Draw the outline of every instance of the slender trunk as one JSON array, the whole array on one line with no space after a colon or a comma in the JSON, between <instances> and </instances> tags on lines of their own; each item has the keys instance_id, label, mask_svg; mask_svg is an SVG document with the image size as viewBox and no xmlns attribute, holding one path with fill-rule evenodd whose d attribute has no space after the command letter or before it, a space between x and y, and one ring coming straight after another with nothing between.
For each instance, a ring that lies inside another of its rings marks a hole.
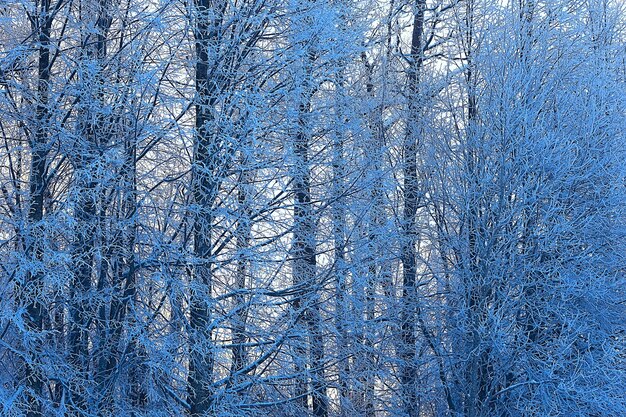
<instances>
[{"instance_id":1,"label":"slender trunk","mask_svg":"<svg viewBox=\"0 0 626 417\"><path fill-rule=\"evenodd\" d=\"M136 146L133 139L127 139L124 144L124 161L121 176L121 188L116 216L112 231L113 237L110 242L106 242L109 246L103 264L111 266L111 282L105 282L108 273L105 268L101 268L100 276L101 290L111 291L112 299L109 305L102 303L99 314L100 318L98 331L99 351L93 354L98 360L97 372L94 378L99 388L98 399L98 414L104 416L113 412L113 395L116 380L119 376L119 360L123 356L129 359L129 402L135 408L145 405L147 399L145 391L141 386L141 374L142 366L136 336L130 340L126 348L122 348L122 338L128 314L136 300L135 248L137 228L136 221Z\"/></svg>"},{"instance_id":2,"label":"slender trunk","mask_svg":"<svg viewBox=\"0 0 626 417\"><path fill-rule=\"evenodd\" d=\"M408 110L406 134L403 149L404 205L403 231L404 239L402 251L402 268L403 282L401 324L401 341L402 345L400 354L403 366L401 373L402 397L406 414L410 417L417 417L419 412L417 392L416 343L416 316L418 305L416 290L417 280L416 247L417 241L416 218L419 206L420 194L417 167L418 136L419 100L419 90L420 76L423 60L423 33L425 0L416 0L413 24L410 58L410 66L407 72L407 88Z\"/></svg>"},{"instance_id":3,"label":"slender trunk","mask_svg":"<svg viewBox=\"0 0 626 417\"><path fill-rule=\"evenodd\" d=\"M342 417L347 417L349 412L346 401L350 396L348 380L350 373L349 357L345 356L348 350L348 318L346 314L346 309L348 300L345 264L345 254L347 242L345 228L346 221L344 196L345 188L344 135L339 130L334 133L333 140L333 153L332 166L333 172L332 189L333 199L332 211L334 246L334 265L336 301L335 307L336 311L335 323L338 333L337 351L338 357L338 378L340 413ZM336 122L337 127L342 126L344 116L340 110L343 103L336 103L338 111ZM339 77L338 85L343 86L343 77Z\"/></svg>"},{"instance_id":4,"label":"slender trunk","mask_svg":"<svg viewBox=\"0 0 626 417\"><path fill-rule=\"evenodd\" d=\"M195 51L196 55L195 82L196 95L195 116L195 129L192 180L192 195L195 208L193 232L193 252L195 259L192 275L190 299L190 345L189 370L187 382L188 400L191 417L207 416L211 408L213 399L211 389L214 361L212 349L211 310L212 288L212 231L214 216L212 211L218 188L216 149L213 127L214 122L213 107L215 103L216 87L209 75L209 51L219 39L217 29L220 23L221 7L210 0L195 0Z\"/></svg>"},{"instance_id":5,"label":"slender trunk","mask_svg":"<svg viewBox=\"0 0 626 417\"><path fill-rule=\"evenodd\" d=\"M308 362L308 366L311 371L314 366L312 340L321 337L315 330L315 315L314 311L317 307L314 303L316 264L314 229L311 206L310 183L310 176L308 162L308 139L304 120L309 108L308 104L302 104L300 108L299 130L296 136L294 152L296 157L296 171L293 182L296 201L294 207L293 279L295 286L302 286L304 294L298 295L294 301L294 308L297 314L302 314L303 320L307 327L305 331L306 337L298 351L296 361ZM308 380L306 374L307 364L298 364L295 372L301 376L296 388L296 396L304 409L308 409L308 396L316 397L315 393L309 393ZM308 351L310 356L305 360Z\"/></svg>"},{"instance_id":6,"label":"slender trunk","mask_svg":"<svg viewBox=\"0 0 626 417\"><path fill-rule=\"evenodd\" d=\"M211 261L212 249L211 234L213 221L212 206L217 190L216 185L210 174L210 146L205 125L211 122L210 117L199 105L197 109L197 117L196 126L198 130L196 148L194 154L194 164L192 184L194 201L197 205L193 230L193 251L196 262L193 269L190 299L190 350L188 385L188 395L191 413L193 417L204 415L211 408L211 392L209 386L212 382L213 364L213 356L210 345L212 344L211 317L212 281Z\"/></svg>"},{"instance_id":7,"label":"slender trunk","mask_svg":"<svg viewBox=\"0 0 626 417\"><path fill-rule=\"evenodd\" d=\"M77 149L75 174L77 200L74 214L76 225L76 230L71 252L74 269L70 294L70 322L68 339L69 359L76 375L70 387L69 398L70 408L73 414L83 415L91 405L86 397L91 364L89 333L95 311L92 311L92 286L99 216L98 203L103 197L98 189L98 179L91 170L106 140L102 124L107 123L93 106L92 100L102 102L104 98L102 88L105 82L102 78L102 67L106 52L107 33L110 23L107 12L107 0L100 0L92 2L88 2L82 11L87 27L85 37L82 42L85 69L95 64L97 68L94 74L85 71L83 82L84 91L81 97L80 132L83 141ZM95 30L95 34L90 30L93 23Z\"/></svg>"},{"instance_id":8,"label":"slender trunk","mask_svg":"<svg viewBox=\"0 0 626 417\"><path fill-rule=\"evenodd\" d=\"M302 287L303 295L299 295L294 302L295 312L302 312L302 317L306 327L303 348L299 354L305 356L311 378L311 385L309 390L306 376L301 377L297 383L296 394L304 410L308 409L309 397L313 408L313 414L318 417L328 416L328 402L324 377L324 345L316 284L316 254L315 221L311 199L311 185L309 158L310 125L308 121L310 114L313 87L312 66L315 60L315 53L309 48L306 64L304 86L298 116L298 128L294 142L294 151L296 166L293 182L295 197L293 239L293 275L294 285ZM305 367L297 366L296 372L301 375L306 375Z\"/></svg>"},{"instance_id":9,"label":"slender trunk","mask_svg":"<svg viewBox=\"0 0 626 417\"><path fill-rule=\"evenodd\" d=\"M385 220L385 204L383 196L383 158L385 142L385 137L383 117L384 100L380 100L377 105L373 107L368 116L368 123L371 139L368 149L372 151L368 163L371 167L371 184L369 192L371 207L369 211L367 224L368 246L368 281L366 282L365 317L367 323L364 340L367 358L365 360L367 377L362 379L363 391L362 408L361 412L364 416L371 417L375 415L374 397L375 381L371 376L375 359L372 353L374 349L373 339L376 335L372 327L375 320L375 309L376 287L379 283L385 291L390 280L388 267L380 257L384 257L385 247L383 231ZM374 83L374 65L370 62L364 52L362 56L366 72L366 91L372 103L376 104L377 100Z\"/></svg>"},{"instance_id":10,"label":"slender trunk","mask_svg":"<svg viewBox=\"0 0 626 417\"><path fill-rule=\"evenodd\" d=\"M49 0L44 0L41 4L37 24L39 46L38 55L38 77L36 114L37 120L37 126L35 130L34 141L30 144L32 152L29 179L30 202L27 215L28 221L27 235L24 240L26 257L36 264L42 260L43 254L38 230L44 214L44 195L46 191L46 175L49 144L46 126L50 118L49 109L50 79L50 43L51 19L49 15L50 4ZM27 329L37 336L43 329L44 317L44 308L42 304L43 288L43 273L38 271L29 271L25 281L24 290L24 299L27 316L26 321ZM25 374L30 406L27 413L27 417L42 417L43 376L39 368L40 363L37 358L39 347L35 346L30 353L34 356L25 366Z\"/></svg>"},{"instance_id":11,"label":"slender trunk","mask_svg":"<svg viewBox=\"0 0 626 417\"><path fill-rule=\"evenodd\" d=\"M480 277L480 266L477 245L479 234L477 225L481 212L478 201L472 201L467 225L468 235L468 258L469 276L465 284L469 290L468 294L469 312L474 315L470 319L472 326L470 344L470 350L478 354L477 357L473 357L467 370L466 380L469 391L466 395L465 406L465 412L470 417L481 415L480 410L485 400L488 382L487 365L488 358L487 353L480 348L480 340L479 329L482 318L480 309L484 307L484 294L482 294L482 283ZM479 184L477 168L479 161L477 151L479 145L475 127L477 113L475 89L475 78L473 56L473 1L469 0L466 5L466 16L465 51L467 66L464 74L467 85L467 146L466 155L469 177L472 182L470 189L478 190Z\"/></svg>"},{"instance_id":12,"label":"slender trunk","mask_svg":"<svg viewBox=\"0 0 626 417\"><path fill-rule=\"evenodd\" d=\"M95 202L90 198L91 191L95 188L95 183L78 179L82 184L79 200L76 209L75 216L77 229L72 251L72 260L75 266L71 287L70 325L68 339L69 359L76 375L73 379L70 396L70 402L73 406L73 411L85 410L84 383L87 379L88 365L88 330L90 319L89 306L89 292L91 287L93 254L95 229L94 225L96 214Z\"/></svg>"},{"instance_id":13,"label":"slender trunk","mask_svg":"<svg viewBox=\"0 0 626 417\"><path fill-rule=\"evenodd\" d=\"M121 263L118 275L120 282L124 283L124 290L118 321L122 324L127 320L131 323L137 325L134 317L126 318L128 312L134 310L133 306L137 305L137 282L135 249L137 237L137 181L136 177L137 167L137 146L134 138L126 142L125 148L126 160L124 176L127 189L123 206L123 219L129 223L123 237ZM129 343L128 350L131 366L128 377L129 381L129 398L133 411L131 417L135 417L135 411L141 411L148 403L148 394L144 386L146 370L144 362L145 354L143 347L139 345L135 335Z\"/></svg>"},{"instance_id":14,"label":"slender trunk","mask_svg":"<svg viewBox=\"0 0 626 417\"><path fill-rule=\"evenodd\" d=\"M246 298L242 292L246 289L247 275L249 274L248 261L249 256L247 253L249 246L251 235L251 224L250 199L251 175L248 158L243 157L240 165L243 172L239 179L238 190L238 203L239 219L237 224L236 237L236 243L238 251L238 255L237 268L235 281L235 291L240 292L235 296L234 317L234 321L232 329L232 356L231 375L234 379L229 383L236 386L238 377L234 375L244 368L247 360L247 351L245 346L246 340L246 325L247 315Z\"/></svg>"}]
</instances>

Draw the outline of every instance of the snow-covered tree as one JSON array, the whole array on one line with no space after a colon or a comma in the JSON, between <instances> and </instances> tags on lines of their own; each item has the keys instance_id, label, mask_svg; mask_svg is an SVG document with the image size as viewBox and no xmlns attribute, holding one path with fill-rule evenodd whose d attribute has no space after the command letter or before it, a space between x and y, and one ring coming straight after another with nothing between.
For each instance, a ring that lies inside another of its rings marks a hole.
<instances>
[{"instance_id":1,"label":"snow-covered tree","mask_svg":"<svg viewBox=\"0 0 626 417\"><path fill-rule=\"evenodd\" d=\"M626 15L620 1L522 0L192 0L17 0L0 2L0 410L2 416L208 416L423 417L626 416L625 308L625 237Z\"/></svg>"}]
</instances>

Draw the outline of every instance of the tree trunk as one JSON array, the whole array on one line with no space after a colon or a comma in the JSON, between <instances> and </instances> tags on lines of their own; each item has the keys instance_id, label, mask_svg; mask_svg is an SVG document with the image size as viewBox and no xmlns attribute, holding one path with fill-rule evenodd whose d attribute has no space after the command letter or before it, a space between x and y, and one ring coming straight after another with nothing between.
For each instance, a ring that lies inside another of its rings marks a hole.
<instances>
[{"instance_id":1,"label":"tree trunk","mask_svg":"<svg viewBox=\"0 0 626 417\"><path fill-rule=\"evenodd\" d=\"M192 196L195 209L193 232L193 253L195 258L190 289L190 347L188 385L188 400L191 417L205 416L210 411L212 403L212 394L211 389L214 361L212 349L211 310L212 288L212 246L213 206L218 190L219 180L216 176L217 166L216 155L217 151L213 134L215 94L215 81L209 77L209 52L218 40L218 27L223 9L210 0L195 0L195 51L196 55L195 80L196 97L195 114L195 131L192 176Z\"/></svg>"},{"instance_id":2,"label":"tree trunk","mask_svg":"<svg viewBox=\"0 0 626 417\"><path fill-rule=\"evenodd\" d=\"M38 54L38 74L36 116L36 125L34 137L34 141L30 143L31 151L31 161L29 179L30 202L27 215L28 227L24 241L26 256L33 264L38 264L42 259L43 255L40 226L44 212L44 197L47 185L47 164L49 145L48 140L47 127L50 117L49 101L50 87L50 34L52 23L49 0L42 0L37 21L37 28L39 45ZM28 271L23 290L27 316L26 321L27 329L37 336L43 329L44 317L44 308L42 304L43 288L43 273L39 271ZM27 413L27 417L42 417L43 374L38 368L41 364L38 358L40 346L29 347L31 358L30 363L25 364L26 385L29 391L28 395L30 406Z\"/></svg>"},{"instance_id":3,"label":"tree trunk","mask_svg":"<svg viewBox=\"0 0 626 417\"><path fill-rule=\"evenodd\" d=\"M236 241L238 256L234 290L239 293L235 296L234 315L234 321L232 327L232 351L231 378L230 385L236 385L240 376L235 375L244 368L247 360L247 350L245 344L247 340L246 333L246 323L248 311L246 304L246 297L242 294L246 287L248 272L249 257L248 253L251 235L251 199L252 175L249 164L249 158L245 156L241 158L240 166L242 170L237 187L238 199L238 219L236 233ZM248 143L244 152L251 151Z\"/></svg>"},{"instance_id":4,"label":"tree trunk","mask_svg":"<svg viewBox=\"0 0 626 417\"><path fill-rule=\"evenodd\" d=\"M347 275L345 267L346 261L346 249L347 241L345 227L346 229L345 190L345 179L346 171L344 161L344 133L340 130L345 118L343 111L343 96L341 99L336 101L336 110L337 114L335 121L337 129L333 134L333 145L332 168L333 172L332 187L333 202L332 208L334 250L334 257L333 262L334 266L336 302L335 307L335 325L338 333L337 346L338 378L338 391L341 417L347 417L349 412L347 401L350 395L348 380L350 373L349 357L347 354L349 345L347 305L348 301ZM340 74L337 81L338 87L343 95L344 77Z\"/></svg>"},{"instance_id":5,"label":"tree trunk","mask_svg":"<svg viewBox=\"0 0 626 417\"><path fill-rule=\"evenodd\" d=\"M305 358L306 366L296 366L296 371L301 377L297 383L296 394L303 409L308 410L309 398L314 416L323 417L328 416L328 404L323 364L324 356L324 346L317 292L315 220L311 200L311 184L309 154L311 127L309 121L313 91L312 68L316 55L308 45L305 74L298 112L298 124L294 142L295 170L293 180L293 189L295 193L293 239L293 285L300 287L301 294L296 297L293 304L296 314L301 314L306 327L304 340L298 356L304 356L295 360ZM311 382L310 390L308 384L307 367L310 374Z\"/></svg>"},{"instance_id":6,"label":"tree trunk","mask_svg":"<svg viewBox=\"0 0 626 417\"><path fill-rule=\"evenodd\" d=\"M402 345L400 354L403 366L401 373L402 396L405 412L410 417L417 417L419 412L417 392L416 343L416 314L419 307L416 293L417 279L416 248L417 241L416 218L420 201L419 181L417 169L418 133L418 121L420 109L419 90L420 76L423 60L423 33L425 0L416 0L414 14L409 67L407 71L407 90L408 110L405 140L403 145L404 207L403 229L404 239L402 250L402 272L403 280L401 326L401 341Z\"/></svg>"},{"instance_id":7,"label":"tree trunk","mask_svg":"<svg viewBox=\"0 0 626 417\"><path fill-rule=\"evenodd\" d=\"M104 200L98 177L94 172L94 164L98 159L108 139L108 133L105 126L107 122L100 112L100 106L95 107L94 103L102 103L104 99L102 87L105 83L102 72L106 55L107 33L111 22L108 17L106 0L98 0L86 3L85 8L81 10L86 27L82 41L83 65L87 68L94 64L97 69L92 73L87 69L83 75L83 90L80 98L79 123L79 136L81 141L76 149L75 162L75 183L77 199L74 214L76 229L71 251L74 270L70 293L70 320L68 340L69 359L76 376L70 387L70 408L76 415L83 415L92 404L86 396L90 380L91 354L89 331L96 313L93 307L92 283L94 278L96 244L101 241L97 236L99 218L98 203ZM90 28L91 23L95 28L95 34Z\"/></svg>"}]
</instances>

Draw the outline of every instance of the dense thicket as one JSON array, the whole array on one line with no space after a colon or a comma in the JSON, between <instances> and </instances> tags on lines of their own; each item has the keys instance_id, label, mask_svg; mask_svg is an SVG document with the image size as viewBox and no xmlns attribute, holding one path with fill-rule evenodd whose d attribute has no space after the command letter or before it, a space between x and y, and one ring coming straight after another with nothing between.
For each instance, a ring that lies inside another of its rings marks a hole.
<instances>
[{"instance_id":1,"label":"dense thicket","mask_svg":"<svg viewBox=\"0 0 626 417\"><path fill-rule=\"evenodd\" d=\"M152 416L605 417L626 415L626 34L624 6L617 0L189 0L3 0L0 11L0 416Z\"/></svg>"}]
</instances>

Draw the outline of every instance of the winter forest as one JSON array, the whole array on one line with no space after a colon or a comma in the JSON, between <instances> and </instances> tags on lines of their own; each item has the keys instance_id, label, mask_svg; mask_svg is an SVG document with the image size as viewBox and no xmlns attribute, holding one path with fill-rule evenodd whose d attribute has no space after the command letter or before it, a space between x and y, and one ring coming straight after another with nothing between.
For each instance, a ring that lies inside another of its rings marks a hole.
<instances>
[{"instance_id":1,"label":"winter forest","mask_svg":"<svg viewBox=\"0 0 626 417\"><path fill-rule=\"evenodd\" d=\"M626 3L620 0L0 0L0 416L18 417L626 417Z\"/></svg>"}]
</instances>

